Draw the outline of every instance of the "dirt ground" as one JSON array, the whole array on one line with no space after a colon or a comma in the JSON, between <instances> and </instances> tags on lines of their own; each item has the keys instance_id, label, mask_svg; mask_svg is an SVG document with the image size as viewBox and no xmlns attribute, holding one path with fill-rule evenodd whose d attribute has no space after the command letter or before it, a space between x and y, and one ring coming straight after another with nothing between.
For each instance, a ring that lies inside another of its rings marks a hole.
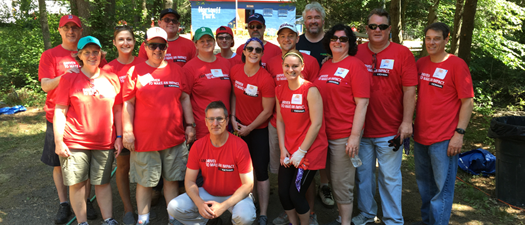
<instances>
[{"instance_id":1,"label":"dirt ground","mask_svg":"<svg viewBox=\"0 0 525 225\"><path fill-rule=\"evenodd\" d=\"M7 149L0 149L0 224L18 225L33 224L54 224L53 219L58 207L58 199L52 178L52 168L44 164L40 160L44 138L45 124L44 111L32 109L27 112L18 114L14 116L0 116L0 126L12 126L10 120L25 121L18 124L17 130L38 125L38 130L21 136L0 133L0 142L12 142L21 143ZM488 197L460 181L456 179L456 191L450 224L524 224L525 218L525 213L510 208L501 203L495 201L493 197ZM403 157L402 173L403 177L403 198L402 206L406 225L421 219L419 208L421 203L415 178L412 152L411 154ZM271 185L270 206L268 210L269 223L283 211L277 195L277 175L271 175ZM318 197L316 197L315 211L320 225L328 223L337 218L337 207L330 209L323 206ZM123 207L115 183L115 179L112 178L114 218L121 222L123 215ZM167 224L167 214L165 208L165 201L161 200L159 204L152 209L157 216L150 224ZM470 181L493 196L494 177L485 178L477 177ZM223 224L229 224L229 212L222 216ZM90 222L90 224L100 224L102 220L98 211L99 218ZM132 189L132 201L134 201L135 185L131 185ZM464 172L458 172L459 177L469 177ZM354 215L358 214L357 204L354 204ZM382 217L381 208L378 209L378 218ZM375 200L379 201L378 193ZM98 210L98 204L93 205ZM22 146L35 146L28 148ZM375 222L382 225L381 221ZM75 221L70 224L77 224Z\"/></svg>"}]
</instances>

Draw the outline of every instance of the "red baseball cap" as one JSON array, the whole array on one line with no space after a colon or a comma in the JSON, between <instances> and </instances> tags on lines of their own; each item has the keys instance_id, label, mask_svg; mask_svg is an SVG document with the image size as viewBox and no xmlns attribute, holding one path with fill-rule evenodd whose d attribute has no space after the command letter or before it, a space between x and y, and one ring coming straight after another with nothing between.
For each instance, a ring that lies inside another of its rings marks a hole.
<instances>
[{"instance_id":1,"label":"red baseball cap","mask_svg":"<svg viewBox=\"0 0 525 225\"><path fill-rule=\"evenodd\" d=\"M61 27L65 26L68 22L72 22L78 26L78 27L82 28L80 19L77 16L73 15L66 15L62 16L59 23L59 27Z\"/></svg>"},{"instance_id":2,"label":"red baseball cap","mask_svg":"<svg viewBox=\"0 0 525 225\"><path fill-rule=\"evenodd\" d=\"M217 28L216 32L216 36L217 38L219 34L223 34L224 33L229 34L232 38L233 40L234 36L231 28L226 26L219 26L221 27ZM232 42L232 46L231 47L235 46L234 45L234 42Z\"/></svg>"}]
</instances>

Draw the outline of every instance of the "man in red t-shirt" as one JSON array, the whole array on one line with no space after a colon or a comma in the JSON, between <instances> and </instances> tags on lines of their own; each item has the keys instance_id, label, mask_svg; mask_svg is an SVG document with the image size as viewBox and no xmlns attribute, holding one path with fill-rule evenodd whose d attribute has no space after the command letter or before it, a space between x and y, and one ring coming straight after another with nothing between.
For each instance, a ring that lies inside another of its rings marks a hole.
<instances>
[{"instance_id":1,"label":"man in red t-shirt","mask_svg":"<svg viewBox=\"0 0 525 225\"><path fill-rule=\"evenodd\" d=\"M60 20L58 29L62 39L62 44L43 52L40 60L38 73L42 90L47 93L46 101L44 109L46 112L46 136L43 154L41 157L41 161L50 166L53 166L53 177L60 203L59 209L55 218L55 223L59 224L66 223L71 214L71 210L67 195L67 187L64 185L62 173L58 156L55 152L55 147L53 125L53 120L55 105L54 99L55 97L55 90L60 82L61 76L70 71L78 71L79 65L71 54L77 52L77 45L83 31L80 19L74 15L64 15ZM91 202L88 200L88 219L96 219L96 215L92 209ZM86 195L89 196L90 188L86 189Z\"/></svg>"},{"instance_id":2,"label":"man in red t-shirt","mask_svg":"<svg viewBox=\"0 0 525 225\"><path fill-rule=\"evenodd\" d=\"M264 45L264 54L261 60L263 68L265 68L268 61L275 56L281 54L281 49L276 45L264 40L264 35L266 26L265 25L265 20L262 14L255 13L249 17L248 16L247 23L247 27L250 38L256 37L262 41ZM240 56L243 52L245 44L241 44L236 50L236 54Z\"/></svg>"},{"instance_id":3,"label":"man in red t-shirt","mask_svg":"<svg viewBox=\"0 0 525 225\"><path fill-rule=\"evenodd\" d=\"M434 23L425 28L425 47L430 55L417 60L417 67L419 78L419 83L414 130L414 155L416 178L422 202L421 211L422 223L427 224L449 224L454 194L455 181L458 165L458 155L461 151L464 135L472 113L474 96L472 80L468 66L462 59L445 51L445 47L449 39L450 28L445 23Z\"/></svg>"},{"instance_id":4,"label":"man in red t-shirt","mask_svg":"<svg viewBox=\"0 0 525 225\"><path fill-rule=\"evenodd\" d=\"M232 29L226 26L222 26L216 29L216 41L221 51L215 55L218 57L226 58L230 62L230 66L232 67L237 64L241 64L242 63L241 56L231 50L231 49L234 45L234 38Z\"/></svg>"},{"instance_id":5,"label":"man in red t-shirt","mask_svg":"<svg viewBox=\"0 0 525 225\"><path fill-rule=\"evenodd\" d=\"M382 221L387 224L404 224L401 201L402 195L402 176L401 172L402 152L389 147L389 141L398 135L400 144L405 138L412 137L412 120L414 111L417 80L417 71L414 57L408 48L396 43L388 41L391 28L388 13L385 9L373 9L369 16L366 30L369 38L369 42L359 45L356 57L363 61L371 76L371 94L365 121L364 133L360 143L359 156L364 166L357 167L356 184L359 190L357 198L360 214L352 219L353 224L362 225L373 221L377 214L377 203L374 198L376 191L376 160L378 161L379 169L377 185L381 199L383 215Z\"/></svg>"},{"instance_id":6,"label":"man in red t-shirt","mask_svg":"<svg viewBox=\"0 0 525 225\"><path fill-rule=\"evenodd\" d=\"M225 105L219 100L211 103L205 108L206 125L210 133L203 138L197 140L193 145L188 158L185 180L186 193L179 196L170 201L168 205L168 213L183 224L204 224L211 219L220 220L220 216L228 209L232 214L232 225L250 225L255 221L256 212L251 193L254 184L252 163L247 144L240 138L226 131L229 121L228 112ZM200 169L205 182L201 188L197 187L196 180Z\"/></svg>"},{"instance_id":7,"label":"man in red t-shirt","mask_svg":"<svg viewBox=\"0 0 525 225\"><path fill-rule=\"evenodd\" d=\"M169 8L161 11L160 15L160 19L158 21L158 26L165 30L168 35L168 46L165 58L166 61L171 61L177 63L181 68L189 61L196 56L196 49L194 43L190 40L180 36L179 34L180 18L180 14L174 9ZM138 57L141 57L145 59L148 59L145 48L145 42L140 45Z\"/></svg>"}]
</instances>

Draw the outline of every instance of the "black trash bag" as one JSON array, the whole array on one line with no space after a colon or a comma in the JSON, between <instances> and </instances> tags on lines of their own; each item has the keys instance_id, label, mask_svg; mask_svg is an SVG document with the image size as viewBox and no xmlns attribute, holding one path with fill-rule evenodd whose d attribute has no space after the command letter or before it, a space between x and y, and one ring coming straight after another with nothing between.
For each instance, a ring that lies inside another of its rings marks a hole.
<instances>
[{"instance_id":1,"label":"black trash bag","mask_svg":"<svg viewBox=\"0 0 525 225\"><path fill-rule=\"evenodd\" d=\"M524 143L525 145L525 117L515 116L507 116L505 117L497 117L492 119L489 131L488 132L488 136L491 138L499 138L512 141Z\"/></svg>"}]
</instances>

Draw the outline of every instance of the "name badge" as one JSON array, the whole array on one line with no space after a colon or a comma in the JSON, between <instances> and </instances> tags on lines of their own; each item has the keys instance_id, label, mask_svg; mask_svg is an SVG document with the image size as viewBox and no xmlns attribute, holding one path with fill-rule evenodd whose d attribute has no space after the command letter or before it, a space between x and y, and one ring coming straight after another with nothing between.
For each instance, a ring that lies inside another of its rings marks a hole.
<instances>
[{"instance_id":1,"label":"name badge","mask_svg":"<svg viewBox=\"0 0 525 225\"><path fill-rule=\"evenodd\" d=\"M212 72L213 77L222 77L225 75L223 74L221 69L211 69L211 74Z\"/></svg>"},{"instance_id":2,"label":"name badge","mask_svg":"<svg viewBox=\"0 0 525 225\"><path fill-rule=\"evenodd\" d=\"M434 71L433 77L441 79L445 79L446 75L448 71L448 70L443 69L439 68L436 68L435 73Z\"/></svg>"},{"instance_id":3,"label":"name badge","mask_svg":"<svg viewBox=\"0 0 525 225\"><path fill-rule=\"evenodd\" d=\"M310 55L311 53L311 51L305 50L299 50L300 52L305 54Z\"/></svg>"},{"instance_id":4,"label":"name badge","mask_svg":"<svg viewBox=\"0 0 525 225\"><path fill-rule=\"evenodd\" d=\"M302 94L293 94L291 101L292 104L302 105Z\"/></svg>"},{"instance_id":5,"label":"name badge","mask_svg":"<svg viewBox=\"0 0 525 225\"><path fill-rule=\"evenodd\" d=\"M394 60L392 59L382 59L380 66L380 68L385 69L393 69L394 64Z\"/></svg>"},{"instance_id":6,"label":"name badge","mask_svg":"<svg viewBox=\"0 0 525 225\"><path fill-rule=\"evenodd\" d=\"M344 78L345 78L349 71L348 69L338 67L338 68L334 75L337 76Z\"/></svg>"},{"instance_id":7,"label":"name badge","mask_svg":"<svg viewBox=\"0 0 525 225\"><path fill-rule=\"evenodd\" d=\"M149 82L153 81L154 79L150 73L148 73L146 74L142 76L140 76L139 74L138 79L142 86L146 86Z\"/></svg>"},{"instance_id":8,"label":"name badge","mask_svg":"<svg viewBox=\"0 0 525 225\"><path fill-rule=\"evenodd\" d=\"M257 96L257 93L258 87L250 84L247 84L247 87L245 89L245 93L248 95L253 96Z\"/></svg>"}]
</instances>

